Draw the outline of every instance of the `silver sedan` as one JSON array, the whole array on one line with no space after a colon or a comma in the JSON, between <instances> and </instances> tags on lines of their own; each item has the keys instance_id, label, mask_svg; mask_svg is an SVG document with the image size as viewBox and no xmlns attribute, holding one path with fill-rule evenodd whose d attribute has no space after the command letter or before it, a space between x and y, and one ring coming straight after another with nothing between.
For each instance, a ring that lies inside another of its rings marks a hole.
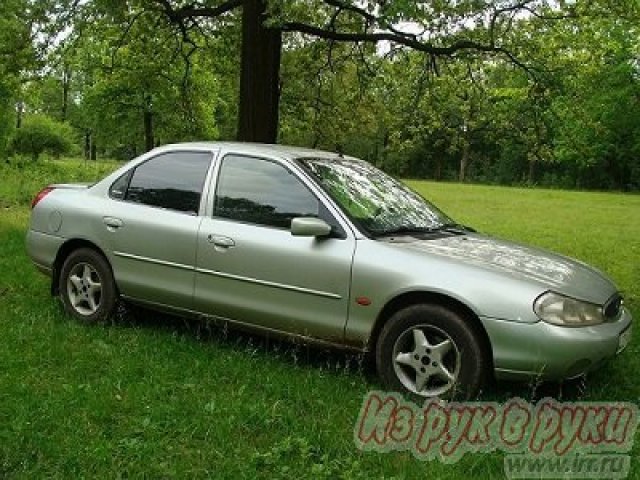
<instances>
[{"instance_id":1,"label":"silver sedan","mask_svg":"<svg viewBox=\"0 0 640 480\"><path fill-rule=\"evenodd\" d=\"M582 375L623 350L631 336L631 318L613 281L594 268L564 256L483 235L457 223L407 187L362 160L332 153L282 146L233 143L195 143L164 146L135 159L93 185L49 185L35 197L27 239L28 252L35 265L52 278L51 288L72 316L91 323L109 318L119 297L158 310L207 318L272 335L285 336L372 353L384 385L420 397L475 397L490 376L514 379L563 379Z\"/></svg>"}]
</instances>

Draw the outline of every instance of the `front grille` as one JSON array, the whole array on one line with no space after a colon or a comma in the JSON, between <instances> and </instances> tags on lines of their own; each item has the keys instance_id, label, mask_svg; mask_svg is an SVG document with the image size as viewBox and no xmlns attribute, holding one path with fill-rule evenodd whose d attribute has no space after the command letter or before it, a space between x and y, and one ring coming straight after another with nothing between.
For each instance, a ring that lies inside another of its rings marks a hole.
<instances>
[{"instance_id":1,"label":"front grille","mask_svg":"<svg viewBox=\"0 0 640 480\"><path fill-rule=\"evenodd\" d=\"M605 304L603 308L603 313L605 317L610 320L617 318L622 308L623 303L623 299L621 295L617 293L608 300Z\"/></svg>"}]
</instances>

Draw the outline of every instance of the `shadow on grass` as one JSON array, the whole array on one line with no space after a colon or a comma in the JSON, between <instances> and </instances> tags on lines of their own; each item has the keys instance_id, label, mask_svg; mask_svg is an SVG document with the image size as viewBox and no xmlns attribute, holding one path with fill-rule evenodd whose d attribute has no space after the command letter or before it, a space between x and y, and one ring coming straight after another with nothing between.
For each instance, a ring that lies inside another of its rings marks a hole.
<instances>
[{"instance_id":1,"label":"shadow on grass","mask_svg":"<svg viewBox=\"0 0 640 480\"><path fill-rule=\"evenodd\" d=\"M111 321L113 326L139 328L166 331L202 342L215 344L234 350L250 350L266 357L273 356L297 366L306 366L310 368L322 368L334 371L344 370L348 374L363 376L369 382L375 382L377 378L373 360L366 354L305 343L299 340L262 335L237 328L230 328L206 317L196 318L184 317L158 312L124 302L120 302ZM372 387L380 389L381 385L372 383Z\"/></svg>"},{"instance_id":2,"label":"shadow on grass","mask_svg":"<svg viewBox=\"0 0 640 480\"><path fill-rule=\"evenodd\" d=\"M289 363L293 366L336 371L360 377L368 384L369 389L385 390L377 376L373 356L365 354L324 347L292 340L265 336L220 325L205 319L182 317L154 311L126 303L120 302L111 321L112 327L150 329L156 331L164 331L187 337L199 342L210 343L233 350L250 350L255 354ZM504 402L511 398L518 397L533 403L545 397L551 397L561 401L584 401L589 389L589 382L585 377L561 382L541 382L533 380L527 383L520 382L494 381L490 382L476 400Z\"/></svg>"}]
</instances>

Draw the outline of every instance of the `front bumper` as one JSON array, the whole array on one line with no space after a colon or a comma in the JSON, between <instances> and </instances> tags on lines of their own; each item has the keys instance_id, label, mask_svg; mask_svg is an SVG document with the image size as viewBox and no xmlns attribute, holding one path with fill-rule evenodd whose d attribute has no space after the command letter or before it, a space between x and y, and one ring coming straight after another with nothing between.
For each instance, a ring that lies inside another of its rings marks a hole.
<instances>
[{"instance_id":1,"label":"front bumper","mask_svg":"<svg viewBox=\"0 0 640 480\"><path fill-rule=\"evenodd\" d=\"M534 377L544 380L558 380L576 377L596 368L625 348L624 341L630 339L632 316L625 307L617 320L590 327L564 327L552 325L542 321L531 324L526 324L488 318L480 318L488 334L492 345L496 378L517 380Z\"/></svg>"}]
</instances>

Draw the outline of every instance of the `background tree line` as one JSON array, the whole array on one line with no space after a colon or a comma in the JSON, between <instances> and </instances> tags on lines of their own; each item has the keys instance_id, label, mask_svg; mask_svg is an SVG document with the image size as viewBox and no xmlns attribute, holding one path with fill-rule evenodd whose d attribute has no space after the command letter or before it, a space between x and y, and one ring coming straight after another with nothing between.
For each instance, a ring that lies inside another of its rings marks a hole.
<instances>
[{"instance_id":1,"label":"background tree line","mask_svg":"<svg viewBox=\"0 0 640 480\"><path fill-rule=\"evenodd\" d=\"M44 153L128 159L160 144L187 140L236 139L286 143L340 151L362 157L398 176L512 184L535 184L565 187L628 190L640 190L640 76L639 7L636 1L547 2L538 0L445 2L316 0L205 0L197 2L161 0L96 0L92 1L4 0L0 7L0 151L5 155L23 153L35 158Z\"/></svg>"}]
</instances>

